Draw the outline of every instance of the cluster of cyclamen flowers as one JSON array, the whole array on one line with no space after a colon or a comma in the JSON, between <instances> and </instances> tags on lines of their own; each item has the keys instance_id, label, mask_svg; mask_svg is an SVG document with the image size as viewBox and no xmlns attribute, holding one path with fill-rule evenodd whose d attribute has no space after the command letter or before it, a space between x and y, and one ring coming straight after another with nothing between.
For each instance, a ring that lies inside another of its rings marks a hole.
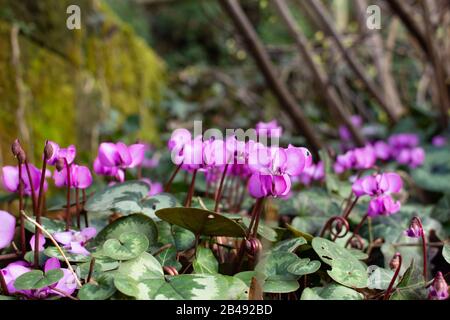
<instances>
[{"instance_id":1,"label":"cluster of cyclamen flowers","mask_svg":"<svg viewBox=\"0 0 450 320\"><path fill-rule=\"evenodd\" d=\"M235 135L222 139L205 139L200 135L194 138L187 129L176 129L168 142L168 147L172 155L172 161L182 169L192 172L204 172L208 183L215 183L224 175L238 176L247 182L249 194L255 198L262 198L270 196L277 197L283 197L289 194L292 184L292 179L305 181L308 185L313 180L319 180L323 178L323 167L319 164L313 165L311 153L305 148L290 145L286 148L275 146L266 146L262 143L252 140L246 142L238 139ZM264 135L271 137L280 137L282 130L275 121L267 123L259 123L256 128L258 136Z\"/></svg>"},{"instance_id":2,"label":"cluster of cyclamen flowers","mask_svg":"<svg viewBox=\"0 0 450 320\"><path fill-rule=\"evenodd\" d=\"M423 148L419 147L419 139L416 134L403 133L390 136L387 142L381 140L368 144L361 148L357 148L349 150L343 154L338 156L334 165L334 171L339 174L351 169L361 170L373 168L378 160L383 161L393 160L400 164L413 168L421 166L425 160L425 152Z\"/></svg>"}]
</instances>

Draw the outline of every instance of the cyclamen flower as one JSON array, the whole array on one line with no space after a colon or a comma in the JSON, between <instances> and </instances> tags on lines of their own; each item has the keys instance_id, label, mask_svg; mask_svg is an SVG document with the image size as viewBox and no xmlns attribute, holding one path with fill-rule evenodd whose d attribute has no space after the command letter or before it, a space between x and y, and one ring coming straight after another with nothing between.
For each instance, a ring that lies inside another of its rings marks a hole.
<instances>
[{"instance_id":1,"label":"cyclamen flower","mask_svg":"<svg viewBox=\"0 0 450 320\"><path fill-rule=\"evenodd\" d=\"M23 261L17 261L11 263L3 269L0 269L0 272L2 272L8 290L10 294L20 293L24 294L28 296L32 294L31 290L25 290L19 291L14 287L14 283L17 278L23 274L31 271L27 262Z\"/></svg>"},{"instance_id":2,"label":"cyclamen flower","mask_svg":"<svg viewBox=\"0 0 450 320\"><path fill-rule=\"evenodd\" d=\"M96 229L92 227L87 227L80 231L68 230L70 231L60 232L54 233L53 236L55 240L64 245L64 248L68 250L69 253L84 255L90 255L90 252L84 247L88 240L92 239L96 234Z\"/></svg>"},{"instance_id":3,"label":"cyclamen flower","mask_svg":"<svg viewBox=\"0 0 450 320\"><path fill-rule=\"evenodd\" d=\"M13 193L19 192L19 166L6 166L2 168L2 173L1 175L3 188L7 191ZM37 168L33 165L29 163L30 174L33 187L36 194L38 194L40 186L40 182L41 170ZM25 165L22 165L21 169L22 171L22 176L23 190L25 195L32 195L32 189L30 184L30 180ZM44 181L44 192L46 192L48 188L48 184L47 181ZM47 169L45 177L47 178L51 176L51 172Z\"/></svg>"},{"instance_id":4,"label":"cyclamen flower","mask_svg":"<svg viewBox=\"0 0 450 320\"><path fill-rule=\"evenodd\" d=\"M370 144L364 147L351 150L342 155L338 156L334 165L334 169L337 174L340 174L348 170L353 169L358 169L358 170L371 168L375 165L376 161L376 156L374 148Z\"/></svg>"},{"instance_id":5,"label":"cyclamen flower","mask_svg":"<svg viewBox=\"0 0 450 320\"><path fill-rule=\"evenodd\" d=\"M70 187L78 189L87 189L92 183L92 176L90 171L88 167L76 165L77 164L73 164L69 167L70 169ZM68 186L67 171L67 167L65 167L60 171L55 170L53 176L56 186L59 187Z\"/></svg>"},{"instance_id":6,"label":"cyclamen flower","mask_svg":"<svg viewBox=\"0 0 450 320\"><path fill-rule=\"evenodd\" d=\"M133 168L137 167L141 165L145 157L145 152L146 146L143 144L135 144L128 146L122 142L114 143L106 142L100 144L98 152L98 160L102 166L107 167L118 167L123 169L128 168Z\"/></svg>"},{"instance_id":7,"label":"cyclamen flower","mask_svg":"<svg viewBox=\"0 0 450 320\"><path fill-rule=\"evenodd\" d=\"M325 176L325 172L324 163L321 161L316 164L312 164L311 166L305 168L303 172L299 175L299 179L302 184L306 186L309 186L312 182L317 181L321 181L323 180Z\"/></svg>"},{"instance_id":8,"label":"cyclamen flower","mask_svg":"<svg viewBox=\"0 0 450 320\"><path fill-rule=\"evenodd\" d=\"M16 221L15 217L9 213L5 211L0 211L0 249L2 249L8 247L11 243L14 237Z\"/></svg>"},{"instance_id":9,"label":"cyclamen flower","mask_svg":"<svg viewBox=\"0 0 450 320\"><path fill-rule=\"evenodd\" d=\"M289 192L291 188L291 176L296 176L302 173L305 167L307 160L304 151L299 148L291 147L285 149L273 147L267 148L263 146L259 146L250 156L250 161L249 166L254 171L249 180L248 186L251 196L257 198L261 198L269 196L279 197L280 196L286 196Z\"/></svg>"},{"instance_id":10,"label":"cyclamen flower","mask_svg":"<svg viewBox=\"0 0 450 320\"><path fill-rule=\"evenodd\" d=\"M432 142L433 146L438 147L443 147L447 145L447 138L444 136L438 136L440 135L433 137Z\"/></svg>"},{"instance_id":11,"label":"cyclamen flower","mask_svg":"<svg viewBox=\"0 0 450 320\"><path fill-rule=\"evenodd\" d=\"M121 169L117 167L111 167L103 166L98 158L97 157L94 161L93 167L94 171L97 175L107 176L111 176L113 177L120 182L124 182L125 180L125 172Z\"/></svg>"},{"instance_id":12,"label":"cyclamen flower","mask_svg":"<svg viewBox=\"0 0 450 320\"><path fill-rule=\"evenodd\" d=\"M367 176L359 179L354 182L352 188L354 194L358 197L366 195L370 196L372 198L369 204L368 213L369 216L388 215L398 212L400 209L401 205L399 201L394 201L391 196L392 193L397 193L402 189L403 185L401 177L395 173L386 173L382 174Z\"/></svg>"},{"instance_id":13,"label":"cyclamen flower","mask_svg":"<svg viewBox=\"0 0 450 320\"><path fill-rule=\"evenodd\" d=\"M256 131L258 135L265 135L268 137L281 137L283 131L281 126L279 126L276 120L272 120L272 121L266 123L264 122L260 122L256 124Z\"/></svg>"},{"instance_id":14,"label":"cyclamen flower","mask_svg":"<svg viewBox=\"0 0 450 320\"><path fill-rule=\"evenodd\" d=\"M39 252L44 251L45 247L44 246L46 242L46 241L45 237L41 234L39 234L39 246L38 250ZM32 250L33 251L35 251L35 236L34 234L31 238L29 243Z\"/></svg>"},{"instance_id":15,"label":"cyclamen flower","mask_svg":"<svg viewBox=\"0 0 450 320\"><path fill-rule=\"evenodd\" d=\"M391 148L388 143L385 142L380 140L374 143L373 146L375 153L376 157L381 160L386 161L390 159L392 151L391 152Z\"/></svg>"},{"instance_id":16,"label":"cyclamen flower","mask_svg":"<svg viewBox=\"0 0 450 320\"><path fill-rule=\"evenodd\" d=\"M76 147L73 145L71 145L66 148L60 148L60 146L56 143L52 141L48 141L47 143L51 152L50 156L47 160L48 165L55 165L60 158L65 159L69 165L72 164L76 156Z\"/></svg>"},{"instance_id":17,"label":"cyclamen flower","mask_svg":"<svg viewBox=\"0 0 450 320\"><path fill-rule=\"evenodd\" d=\"M423 235L424 231L422 226L416 216L411 221L409 228L405 231L405 235L411 238L421 238Z\"/></svg>"},{"instance_id":18,"label":"cyclamen flower","mask_svg":"<svg viewBox=\"0 0 450 320\"><path fill-rule=\"evenodd\" d=\"M425 152L423 148L419 147L419 137L415 134L402 133L391 136L388 140L389 145L392 151L392 155L399 164L406 165L412 168L415 168L423 164L425 160Z\"/></svg>"},{"instance_id":19,"label":"cyclamen flower","mask_svg":"<svg viewBox=\"0 0 450 320\"><path fill-rule=\"evenodd\" d=\"M433 281L432 285L429 287L428 298L432 300L446 300L449 296L448 289L449 289L447 284L441 272L438 272L436 276Z\"/></svg>"}]
</instances>

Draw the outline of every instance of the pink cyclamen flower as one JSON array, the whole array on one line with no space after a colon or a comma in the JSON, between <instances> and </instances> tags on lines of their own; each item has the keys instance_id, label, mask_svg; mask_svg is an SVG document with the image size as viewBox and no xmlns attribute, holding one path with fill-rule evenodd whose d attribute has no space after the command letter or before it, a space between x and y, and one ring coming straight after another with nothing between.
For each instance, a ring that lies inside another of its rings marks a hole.
<instances>
[{"instance_id":1,"label":"pink cyclamen flower","mask_svg":"<svg viewBox=\"0 0 450 320\"><path fill-rule=\"evenodd\" d=\"M388 143L385 142L380 140L380 141L375 142L373 145L374 150L377 158L384 161L389 160L391 156L392 150L391 152L391 148Z\"/></svg>"},{"instance_id":2,"label":"pink cyclamen flower","mask_svg":"<svg viewBox=\"0 0 450 320\"><path fill-rule=\"evenodd\" d=\"M273 147L267 148L261 145L254 150L250 156L250 161L249 165L253 172L248 184L250 195L256 198L262 198L268 196L278 197L287 195L291 188L291 176L297 176L301 174L305 167L307 160L303 149L292 147L285 149ZM308 150L308 155L310 154Z\"/></svg>"},{"instance_id":3,"label":"pink cyclamen flower","mask_svg":"<svg viewBox=\"0 0 450 320\"><path fill-rule=\"evenodd\" d=\"M432 142L433 146L438 147L443 147L447 145L447 138L445 136L441 136L440 135L433 137Z\"/></svg>"},{"instance_id":4,"label":"pink cyclamen flower","mask_svg":"<svg viewBox=\"0 0 450 320\"><path fill-rule=\"evenodd\" d=\"M19 166L6 166L2 168L1 176L3 188L7 191L13 193L19 192ZM40 186L40 182L41 170L37 168L34 165L30 164L29 165L31 180L35 193L38 194ZM25 195L32 195L32 190L27 170L25 165L22 165L21 169L22 171L22 176L23 190ZM44 182L44 192L46 192L48 188L48 184L46 180ZM45 176L47 178L51 173L48 169Z\"/></svg>"},{"instance_id":5,"label":"pink cyclamen flower","mask_svg":"<svg viewBox=\"0 0 450 320\"><path fill-rule=\"evenodd\" d=\"M424 163L425 159L425 151L420 147L415 147L417 148L407 149L403 149L398 152L395 158L396 160L399 164L407 165L412 168L416 168L420 166Z\"/></svg>"},{"instance_id":6,"label":"pink cyclamen flower","mask_svg":"<svg viewBox=\"0 0 450 320\"><path fill-rule=\"evenodd\" d=\"M433 281L432 285L429 288L428 294L428 298L431 300L446 300L449 296L448 289L449 289L447 284L441 272L438 272L436 276Z\"/></svg>"},{"instance_id":7,"label":"pink cyclamen flower","mask_svg":"<svg viewBox=\"0 0 450 320\"><path fill-rule=\"evenodd\" d=\"M375 165L377 157L374 149L371 145L367 145L364 147L355 149L348 151L344 154L338 156L334 165L334 169L337 174L340 174L348 170L355 169L359 170L372 168Z\"/></svg>"},{"instance_id":8,"label":"pink cyclamen flower","mask_svg":"<svg viewBox=\"0 0 450 320\"><path fill-rule=\"evenodd\" d=\"M70 187L80 189L86 189L91 186L92 182L92 176L90 171L88 167L84 166L80 166L73 163L70 167ZM67 171L67 167L65 167L60 171L55 170L53 176L56 186L59 187L68 186Z\"/></svg>"},{"instance_id":9,"label":"pink cyclamen flower","mask_svg":"<svg viewBox=\"0 0 450 320\"><path fill-rule=\"evenodd\" d=\"M423 235L424 231L422 226L416 216L411 221L409 228L405 231L405 235L411 238L421 238Z\"/></svg>"},{"instance_id":10,"label":"pink cyclamen flower","mask_svg":"<svg viewBox=\"0 0 450 320\"><path fill-rule=\"evenodd\" d=\"M403 186L403 182L400 176L395 173L383 173L364 177L356 180L353 184L352 189L354 194L358 197L367 195L373 198L369 202L368 216L388 215L393 214L399 211L401 207L400 201L394 201L390 194L399 193Z\"/></svg>"},{"instance_id":11,"label":"pink cyclamen flower","mask_svg":"<svg viewBox=\"0 0 450 320\"><path fill-rule=\"evenodd\" d=\"M388 139L388 143L392 151L392 155L395 160L400 164L415 168L422 165L425 160L425 152L423 148L419 147L419 139L418 135L414 134L406 133L399 134L393 135Z\"/></svg>"},{"instance_id":12,"label":"pink cyclamen flower","mask_svg":"<svg viewBox=\"0 0 450 320\"><path fill-rule=\"evenodd\" d=\"M69 165L72 164L76 156L76 147L73 145L71 145L66 148L60 148L60 146L56 143L52 141L48 141L47 143L52 151L51 156L47 159L47 163L50 165L55 165L59 158L60 159L65 159Z\"/></svg>"},{"instance_id":13,"label":"pink cyclamen flower","mask_svg":"<svg viewBox=\"0 0 450 320\"><path fill-rule=\"evenodd\" d=\"M324 163L321 161L316 164L312 164L311 166L305 168L301 175L300 174L299 179L302 184L307 186L311 184L312 182L317 181L321 181L323 180L325 176L325 172Z\"/></svg>"},{"instance_id":14,"label":"pink cyclamen flower","mask_svg":"<svg viewBox=\"0 0 450 320\"><path fill-rule=\"evenodd\" d=\"M98 152L98 160L102 166L107 167L118 167L123 169L128 168L134 168L140 166L144 160L146 147L145 144L135 144L128 146L122 142L114 143L109 142L105 142L100 144Z\"/></svg>"},{"instance_id":15,"label":"pink cyclamen flower","mask_svg":"<svg viewBox=\"0 0 450 320\"><path fill-rule=\"evenodd\" d=\"M279 126L277 121L276 120L272 120L272 121L266 123L264 122L260 122L256 124L256 131L258 135L258 136L265 135L268 137L281 137L283 131L281 126Z\"/></svg>"},{"instance_id":16,"label":"pink cyclamen flower","mask_svg":"<svg viewBox=\"0 0 450 320\"><path fill-rule=\"evenodd\" d=\"M31 295L31 290L23 290L19 291L14 287L14 283L17 278L23 274L31 271L27 262L23 261L17 261L11 263L3 269L0 269L0 272L2 272L8 290L10 294L21 293L27 295Z\"/></svg>"},{"instance_id":17,"label":"pink cyclamen flower","mask_svg":"<svg viewBox=\"0 0 450 320\"><path fill-rule=\"evenodd\" d=\"M397 150L407 148L413 148L419 145L419 139L418 135L410 133L399 133L401 134L396 134L389 137L388 142L391 147L395 150Z\"/></svg>"},{"instance_id":18,"label":"pink cyclamen flower","mask_svg":"<svg viewBox=\"0 0 450 320\"><path fill-rule=\"evenodd\" d=\"M0 249L2 249L8 247L11 243L14 237L16 221L15 217L9 213L5 211L0 211Z\"/></svg>"},{"instance_id":19,"label":"pink cyclamen flower","mask_svg":"<svg viewBox=\"0 0 450 320\"><path fill-rule=\"evenodd\" d=\"M122 182L126 181L125 180L125 174L124 170L117 167L111 167L103 166L100 161L98 157L94 160L94 162L93 167L94 171L97 175L108 176L114 177L117 181Z\"/></svg>"},{"instance_id":20,"label":"pink cyclamen flower","mask_svg":"<svg viewBox=\"0 0 450 320\"><path fill-rule=\"evenodd\" d=\"M183 145L191 141L192 139L192 135L188 130L183 128L180 128L173 131L171 137L168 142L168 147L170 151L171 151L176 148L178 149L182 149Z\"/></svg>"},{"instance_id":21,"label":"pink cyclamen flower","mask_svg":"<svg viewBox=\"0 0 450 320\"><path fill-rule=\"evenodd\" d=\"M64 245L64 248L68 250L68 252L75 254L90 255L89 251L85 249L85 243L96 235L96 229L92 227L87 227L80 231L68 230L70 231L60 232L54 233L53 236L55 240Z\"/></svg>"}]
</instances>

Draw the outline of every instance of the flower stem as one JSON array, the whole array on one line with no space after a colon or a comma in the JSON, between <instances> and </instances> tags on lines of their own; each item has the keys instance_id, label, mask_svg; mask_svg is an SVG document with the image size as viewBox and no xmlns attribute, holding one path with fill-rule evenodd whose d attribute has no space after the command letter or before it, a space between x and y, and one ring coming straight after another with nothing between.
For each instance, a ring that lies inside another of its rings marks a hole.
<instances>
[{"instance_id":1,"label":"flower stem","mask_svg":"<svg viewBox=\"0 0 450 320\"><path fill-rule=\"evenodd\" d=\"M347 241L344 247L346 247L350 244L352 239L359 234L359 232L361 228L364 224L365 222L368 218L368 214L365 214L363 218L362 218L360 222L356 227L353 232L353 234Z\"/></svg>"},{"instance_id":2,"label":"flower stem","mask_svg":"<svg viewBox=\"0 0 450 320\"><path fill-rule=\"evenodd\" d=\"M95 265L95 257L92 257L90 262L88 275L86 279L86 283L89 283L91 280L93 273Z\"/></svg>"},{"instance_id":3,"label":"flower stem","mask_svg":"<svg viewBox=\"0 0 450 320\"><path fill-rule=\"evenodd\" d=\"M84 209L87 198L86 200L86 193L85 189L82 189L82 210L84 214L85 222L85 227L89 227L88 216L88 214L86 210Z\"/></svg>"},{"instance_id":4,"label":"flower stem","mask_svg":"<svg viewBox=\"0 0 450 320\"><path fill-rule=\"evenodd\" d=\"M402 258L400 254L399 257L399 264L395 271L393 278L392 278L387 290L386 290L383 300L388 300L390 296L392 289L399 274L402 264Z\"/></svg>"},{"instance_id":5,"label":"flower stem","mask_svg":"<svg viewBox=\"0 0 450 320\"><path fill-rule=\"evenodd\" d=\"M229 164L227 163L224 168L224 170L222 174L218 190L217 191L215 198L215 206L214 210L215 212L219 212L219 206L222 194L223 186L225 180L226 174L228 170L228 166Z\"/></svg>"},{"instance_id":6,"label":"flower stem","mask_svg":"<svg viewBox=\"0 0 450 320\"><path fill-rule=\"evenodd\" d=\"M22 165L20 161L19 161L18 165L19 183L19 212L23 210L24 209L23 188ZM25 227L25 223L24 219L21 215L20 218L20 231L21 247L21 251L22 255L24 255L26 251L26 242Z\"/></svg>"},{"instance_id":7,"label":"flower stem","mask_svg":"<svg viewBox=\"0 0 450 320\"><path fill-rule=\"evenodd\" d=\"M421 219L419 217L415 217L419 225L421 230L422 230L421 235L422 242L423 260L423 274L424 280L426 283L427 277L427 243L426 238L425 231L423 227Z\"/></svg>"},{"instance_id":8,"label":"flower stem","mask_svg":"<svg viewBox=\"0 0 450 320\"><path fill-rule=\"evenodd\" d=\"M41 225L41 214L43 194L46 170L47 160L46 153L44 150L43 157L43 161L40 179L40 183L38 195L37 209L35 214L36 218L35 218L37 223ZM39 266L39 239L40 231L38 227L35 227L35 234L34 257L34 266L37 267ZM49 142L46 142L46 147L48 143Z\"/></svg>"},{"instance_id":9,"label":"flower stem","mask_svg":"<svg viewBox=\"0 0 450 320\"><path fill-rule=\"evenodd\" d=\"M77 224L77 228L80 229L81 227L80 214L79 197L79 190L77 187L75 190L76 206L76 210Z\"/></svg>"},{"instance_id":10,"label":"flower stem","mask_svg":"<svg viewBox=\"0 0 450 320\"><path fill-rule=\"evenodd\" d=\"M191 183L189 188L187 196L185 202L185 207L190 207L191 205L192 199L194 192L195 182L197 173L197 169L196 168L193 172Z\"/></svg>"},{"instance_id":11,"label":"flower stem","mask_svg":"<svg viewBox=\"0 0 450 320\"><path fill-rule=\"evenodd\" d=\"M66 158L64 158L64 162L66 167L67 175L67 193L66 212L66 231L69 231L71 226L71 214L70 210L71 204L71 179L70 166L68 163Z\"/></svg>"},{"instance_id":12,"label":"flower stem","mask_svg":"<svg viewBox=\"0 0 450 320\"><path fill-rule=\"evenodd\" d=\"M169 180L165 186L164 189L165 192L170 192L170 189L173 181L176 176L181 168L182 164L182 163L178 165L172 174Z\"/></svg>"},{"instance_id":13,"label":"flower stem","mask_svg":"<svg viewBox=\"0 0 450 320\"><path fill-rule=\"evenodd\" d=\"M359 197L356 197L354 200L344 213L343 218L347 220L350 214L354 208L357 203L359 199Z\"/></svg>"},{"instance_id":14,"label":"flower stem","mask_svg":"<svg viewBox=\"0 0 450 320\"><path fill-rule=\"evenodd\" d=\"M31 176L31 172L29 168L29 165L27 160L24 161L24 162L26 170L28 177L29 182L31 191L32 202L33 208L33 213L36 215L37 208L35 191L33 183Z\"/></svg>"}]
</instances>

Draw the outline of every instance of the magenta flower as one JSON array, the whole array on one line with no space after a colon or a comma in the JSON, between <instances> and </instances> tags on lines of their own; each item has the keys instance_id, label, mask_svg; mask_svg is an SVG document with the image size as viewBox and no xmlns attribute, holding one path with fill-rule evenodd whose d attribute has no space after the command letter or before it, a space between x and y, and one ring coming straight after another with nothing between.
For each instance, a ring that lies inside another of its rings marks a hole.
<instances>
[{"instance_id":1,"label":"magenta flower","mask_svg":"<svg viewBox=\"0 0 450 320\"><path fill-rule=\"evenodd\" d=\"M127 168L134 168L140 166L144 160L146 147L144 144L135 144L128 146L122 142L114 143L106 142L100 144L98 152L98 160L103 167L116 167L124 169Z\"/></svg>"},{"instance_id":2,"label":"magenta flower","mask_svg":"<svg viewBox=\"0 0 450 320\"><path fill-rule=\"evenodd\" d=\"M446 300L449 296L448 289L449 289L447 284L441 272L438 272L436 276L433 281L432 285L429 288L429 292L428 298L432 300Z\"/></svg>"},{"instance_id":3,"label":"magenta flower","mask_svg":"<svg viewBox=\"0 0 450 320\"><path fill-rule=\"evenodd\" d=\"M48 165L55 165L58 160L62 158L66 160L69 165L72 164L76 156L76 147L73 145L71 145L66 148L60 148L60 146L54 142L52 141L47 141L48 145L50 146L50 150L52 151L50 156L47 160Z\"/></svg>"},{"instance_id":4,"label":"magenta flower","mask_svg":"<svg viewBox=\"0 0 450 320\"><path fill-rule=\"evenodd\" d=\"M39 252L44 251L45 247L44 246L46 242L46 241L45 237L41 234L39 234L39 246L38 250ZM35 235L33 235L29 243L32 250L33 251L35 251Z\"/></svg>"},{"instance_id":5,"label":"magenta flower","mask_svg":"<svg viewBox=\"0 0 450 320\"><path fill-rule=\"evenodd\" d=\"M394 201L390 194L400 192L403 186L402 178L397 173L385 173L381 174L368 176L359 179L354 182L352 188L354 194L358 197L366 195L372 197L369 204L368 215L374 217L374 216L394 214L400 210L401 206L400 201Z\"/></svg>"},{"instance_id":6,"label":"magenta flower","mask_svg":"<svg viewBox=\"0 0 450 320\"><path fill-rule=\"evenodd\" d=\"M390 159L391 155L391 147L385 142L380 140L380 141L375 142L373 145L374 150L377 158L381 160L386 161Z\"/></svg>"},{"instance_id":7,"label":"magenta flower","mask_svg":"<svg viewBox=\"0 0 450 320\"><path fill-rule=\"evenodd\" d=\"M64 296L60 291L64 292L66 295L70 295L76 290L77 286L76 280L73 274L70 270L65 268L61 268L60 261L56 258L51 258L46 261L44 268L44 273L54 269L62 269L64 276L55 284L43 289L40 289L41 294L46 293L47 295L54 294Z\"/></svg>"},{"instance_id":8,"label":"magenta flower","mask_svg":"<svg viewBox=\"0 0 450 320\"><path fill-rule=\"evenodd\" d=\"M59 232L53 234L54 239L64 246L64 248L68 250L69 253L84 255L90 255L89 251L85 249L85 243L96 235L96 229L92 227L87 227L80 231L68 230L70 231Z\"/></svg>"},{"instance_id":9,"label":"magenta flower","mask_svg":"<svg viewBox=\"0 0 450 320\"><path fill-rule=\"evenodd\" d=\"M291 188L291 176L297 176L302 173L306 165L307 159L303 150L299 148L291 147L285 149L274 147L268 148L260 145L251 153L249 166L253 171L248 184L250 195L256 198L262 198L268 196L286 196L289 192Z\"/></svg>"},{"instance_id":10,"label":"magenta flower","mask_svg":"<svg viewBox=\"0 0 450 320\"><path fill-rule=\"evenodd\" d=\"M182 149L185 144L190 142L192 139L192 135L187 129L181 128L178 129L174 130L168 142L168 147L170 151L174 150L175 149Z\"/></svg>"},{"instance_id":11,"label":"magenta flower","mask_svg":"<svg viewBox=\"0 0 450 320\"><path fill-rule=\"evenodd\" d=\"M325 176L325 172L324 163L321 161L316 164L312 164L311 166L305 168L301 175L299 177L300 182L305 186L309 186L312 182L317 181L321 181L323 180Z\"/></svg>"},{"instance_id":12,"label":"magenta flower","mask_svg":"<svg viewBox=\"0 0 450 320\"><path fill-rule=\"evenodd\" d=\"M283 131L281 126L279 126L276 120L272 120L272 121L266 123L264 122L260 122L256 124L256 131L258 135L264 135L268 137L281 137Z\"/></svg>"},{"instance_id":13,"label":"magenta flower","mask_svg":"<svg viewBox=\"0 0 450 320\"><path fill-rule=\"evenodd\" d=\"M92 176L90 171L88 167L76 165L75 163L70 166L70 187L80 189L87 189L92 183ZM65 167L60 171L55 170L53 176L56 186L59 187L67 186L68 182L67 167Z\"/></svg>"},{"instance_id":14,"label":"magenta flower","mask_svg":"<svg viewBox=\"0 0 450 320\"><path fill-rule=\"evenodd\" d=\"M406 165L412 168L415 168L422 165L425 160L425 152L423 148L419 147L419 137L415 134L402 133L404 134L397 134L390 137L388 141L390 147L392 151L392 156L399 164Z\"/></svg>"},{"instance_id":15,"label":"magenta flower","mask_svg":"<svg viewBox=\"0 0 450 320\"><path fill-rule=\"evenodd\" d=\"M375 150L370 144L362 148L359 148L348 151L344 154L338 156L334 165L334 170L338 175L348 170L355 169L359 170L372 168L375 165L377 157L376 156Z\"/></svg>"},{"instance_id":16,"label":"magenta flower","mask_svg":"<svg viewBox=\"0 0 450 320\"><path fill-rule=\"evenodd\" d=\"M178 147L172 150L172 159L176 165L183 164L182 168L189 171L196 170L202 168L204 165L203 150L204 144L202 140L202 136L199 136L186 143L178 149L178 153L175 154L174 151L176 151Z\"/></svg>"},{"instance_id":17,"label":"magenta flower","mask_svg":"<svg viewBox=\"0 0 450 320\"><path fill-rule=\"evenodd\" d=\"M418 147L410 149L404 149L400 150L395 158L398 163L400 164L407 165L412 168L416 168L420 166L424 163L425 159L425 152L422 148Z\"/></svg>"},{"instance_id":18,"label":"magenta flower","mask_svg":"<svg viewBox=\"0 0 450 320\"><path fill-rule=\"evenodd\" d=\"M31 271L31 270L28 263L24 261L17 261L11 263L6 267L0 270L2 273L6 283L7 288L10 294L19 293L17 292L24 294L28 296L32 294L30 290L22 291L17 290L14 286L14 283L17 278L23 274L28 272Z\"/></svg>"},{"instance_id":19,"label":"magenta flower","mask_svg":"<svg viewBox=\"0 0 450 320\"><path fill-rule=\"evenodd\" d=\"M443 147L447 145L447 138L445 136L441 136L440 135L433 137L432 141L432 145L436 147Z\"/></svg>"},{"instance_id":20,"label":"magenta flower","mask_svg":"<svg viewBox=\"0 0 450 320\"><path fill-rule=\"evenodd\" d=\"M15 217L9 213L5 211L0 211L0 249L2 249L8 247L12 241L14 237L16 221Z\"/></svg>"},{"instance_id":21,"label":"magenta flower","mask_svg":"<svg viewBox=\"0 0 450 320\"><path fill-rule=\"evenodd\" d=\"M17 193L19 190L19 170L18 166L6 166L2 168L2 173L1 175L3 188L7 191L13 193ZM37 168L33 165L29 164L31 179L35 192L37 193L39 192L40 182L41 170ZM22 181L25 195L32 195L32 191L29 178L26 169L25 165L22 165ZM47 181L44 181L44 192L48 190L48 185ZM46 179L52 173L48 170L46 172Z\"/></svg>"},{"instance_id":22,"label":"magenta flower","mask_svg":"<svg viewBox=\"0 0 450 320\"><path fill-rule=\"evenodd\" d=\"M411 220L411 222L409 228L405 231L405 235L411 238L420 238L423 236L424 232L422 225L420 224L418 219L416 217Z\"/></svg>"},{"instance_id":23,"label":"magenta flower","mask_svg":"<svg viewBox=\"0 0 450 320\"><path fill-rule=\"evenodd\" d=\"M125 180L125 174L124 170L117 167L111 167L103 166L100 161L98 157L94 160L93 168L96 175L109 176L113 177L120 182L124 182Z\"/></svg>"},{"instance_id":24,"label":"magenta flower","mask_svg":"<svg viewBox=\"0 0 450 320\"><path fill-rule=\"evenodd\" d=\"M419 145L419 137L415 134L406 133L402 133L400 134L396 134L389 137L388 142L391 147L393 150L397 150L407 148L413 148Z\"/></svg>"}]
</instances>

